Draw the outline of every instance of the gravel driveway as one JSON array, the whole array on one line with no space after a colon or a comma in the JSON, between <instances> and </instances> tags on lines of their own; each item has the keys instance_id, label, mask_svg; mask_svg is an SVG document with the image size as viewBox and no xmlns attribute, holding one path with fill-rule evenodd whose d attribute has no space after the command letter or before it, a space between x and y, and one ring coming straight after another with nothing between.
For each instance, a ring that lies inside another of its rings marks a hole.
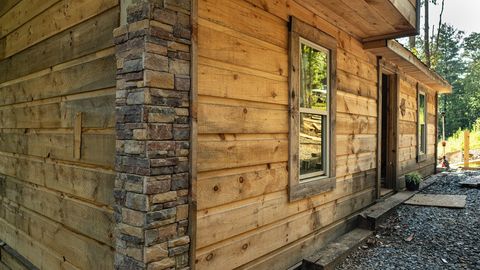
<instances>
[{"instance_id":1,"label":"gravel driveway","mask_svg":"<svg viewBox=\"0 0 480 270\"><path fill-rule=\"evenodd\" d=\"M467 204L465 209L456 209L403 205L399 206L374 236L368 239L367 243L351 254L337 269L420 269L424 270L437 269L480 269L480 189L471 189L461 187L458 182L468 177L480 174L480 172L460 172L434 176L438 178L433 185L425 189L420 193L441 194L450 194L467 195Z\"/></svg>"}]
</instances>

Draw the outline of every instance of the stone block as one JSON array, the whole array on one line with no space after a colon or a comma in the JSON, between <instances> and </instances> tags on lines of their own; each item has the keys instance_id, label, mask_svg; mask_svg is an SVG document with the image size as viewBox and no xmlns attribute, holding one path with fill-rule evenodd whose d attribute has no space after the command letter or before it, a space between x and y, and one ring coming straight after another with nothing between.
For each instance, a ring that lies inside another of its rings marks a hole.
<instances>
[{"instance_id":1,"label":"stone block","mask_svg":"<svg viewBox=\"0 0 480 270\"><path fill-rule=\"evenodd\" d=\"M190 73L190 61L181 60L175 59L171 59L169 62L169 72L176 75L187 75L187 77Z\"/></svg>"},{"instance_id":2,"label":"stone block","mask_svg":"<svg viewBox=\"0 0 480 270\"><path fill-rule=\"evenodd\" d=\"M178 173L180 174L176 174L172 175L172 190L176 190L189 188L188 187L188 181L189 181L188 177L188 173Z\"/></svg>"},{"instance_id":3,"label":"stone block","mask_svg":"<svg viewBox=\"0 0 480 270\"><path fill-rule=\"evenodd\" d=\"M165 209L158 211L151 212L153 211L148 212L146 216L147 224L149 224L157 222L157 221L170 220L176 215L176 208L167 208L169 209Z\"/></svg>"},{"instance_id":4,"label":"stone block","mask_svg":"<svg viewBox=\"0 0 480 270\"><path fill-rule=\"evenodd\" d=\"M122 67L121 73L125 73L136 72L141 71L143 68L143 63L142 59L131 59L133 60L122 61ZM118 66L117 67L118 69Z\"/></svg>"},{"instance_id":5,"label":"stone block","mask_svg":"<svg viewBox=\"0 0 480 270\"><path fill-rule=\"evenodd\" d=\"M170 174L165 176L161 176L156 180L150 180L145 183L145 194L152 194L163 193L169 191L171 187L171 178ZM153 178L155 177L151 177L149 178Z\"/></svg>"},{"instance_id":6,"label":"stone block","mask_svg":"<svg viewBox=\"0 0 480 270\"><path fill-rule=\"evenodd\" d=\"M172 247L174 248L169 248L169 255L170 257L174 257L174 256L182 254L187 253L189 249L189 245L182 245L184 246Z\"/></svg>"},{"instance_id":7,"label":"stone block","mask_svg":"<svg viewBox=\"0 0 480 270\"><path fill-rule=\"evenodd\" d=\"M175 89L178 90L184 91L188 91L190 90L191 82L190 77L175 77Z\"/></svg>"},{"instance_id":8,"label":"stone block","mask_svg":"<svg viewBox=\"0 0 480 270\"><path fill-rule=\"evenodd\" d=\"M175 266L176 262L174 258L166 258L159 261L150 263L149 263L147 267L147 270L162 270L170 268Z\"/></svg>"},{"instance_id":9,"label":"stone block","mask_svg":"<svg viewBox=\"0 0 480 270\"><path fill-rule=\"evenodd\" d=\"M156 107L154 108L150 108L148 114L148 122L153 123L171 123L175 120L176 114L176 112L174 108L168 107Z\"/></svg>"},{"instance_id":10,"label":"stone block","mask_svg":"<svg viewBox=\"0 0 480 270\"><path fill-rule=\"evenodd\" d=\"M155 204L168 202L173 201L175 201L177 198L177 192L175 191L171 191L169 192L165 192L157 194L156 194L153 196L152 197L151 202Z\"/></svg>"},{"instance_id":11,"label":"stone block","mask_svg":"<svg viewBox=\"0 0 480 270\"><path fill-rule=\"evenodd\" d=\"M145 51L150 53L154 53L160 55L167 55L167 46L164 46L159 44L147 42L145 45Z\"/></svg>"},{"instance_id":12,"label":"stone block","mask_svg":"<svg viewBox=\"0 0 480 270\"><path fill-rule=\"evenodd\" d=\"M145 70L144 73L144 85L150 87L160 88L167 89L174 89L174 75L166 72L162 72L150 70ZM143 73L142 76L143 78Z\"/></svg>"},{"instance_id":13,"label":"stone block","mask_svg":"<svg viewBox=\"0 0 480 270\"><path fill-rule=\"evenodd\" d=\"M165 124L150 123L147 127L147 137L152 140L166 140L173 139L172 126L171 124Z\"/></svg>"},{"instance_id":14,"label":"stone block","mask_svg":"<svg viewBox=\"0 0 480 270\"><path fill-rule=\"evenodd\" d=\"M138 92L134 92L128 93L126 101L127 106L128 105L135 105L146 104L146 96L145 92L141 91L136 91Z\"/></svg>"},{"instance_id":15,"label":"stone block","mask_svg":"<svg viewBox=\"0 0 480 270\"><path fill-rule=\"evenodd\" d=\"M150 53L146 53L145 56L144 61L144 65L146 69L147 69L164 72L168 72L169 68L169 62L168 57L157 54Z\"/></svg>"},{"instance_id":16,"label":"stone block","mask_svg":"<svg viewBox=\"0 0 480 270\"><path fill-rule=\"evenodd\" d=\"M178 238L168 241L168 247L173 247L182 246L187 244L190 243L190 237L188 236L185 236Z\"/></svg>"},{"instance_id":17,"label":"stone block","mask_svg":"<svg viewBox=\"0 0 480 270\"><path fill-rule=\"evenodd\" d=\"M177 224L173 223L159 228L151 229L145 231L145 241L147 246L151 246L151 245L167 241L170 239L174 238L177 234Z\"/></svg>"},{"instance_id":18,"label":"stone block","mask_svg":"<svg viewBox=\"0 0 480 270\"><path fill-rule=\"evenodd\" d=\"M159 22L161 22L167 24L174 25L177 21L177 17L176 12L175 12L171 10L165 9L161 8L163 9L155 9L153 13L153 19Z\"/></svg>"},{"instance_id":19,"label":"stone block","mask_svg":"<svg viewBox=\"0 0 480 270\"><path fill-rule=\"evenodd\" d=\"M145 213L143 212L137 211L127 208L122 208L121 213L122 211L122 222L130 225L140 227L144 225L145 223Z\"/></svg>"},{"instance_id":20,"label":"stone block","mask_svg":"<svg viewBox=\"0 0 480 270\"><path fill-rule=\"evenodd\" d=\"M131 192L127 192L126 196L125 205L127 207L136 210L143 211L147 211L148 209L148 196L144 194L140 194Z\"/></svg>"},{"instance_id":21,"label":"stone block","mask_svg":"<svg viewBox=\"0 0 480 270\"><path fill-rule=\"evenodd\" d=\"M174 140L188 140L190 136L190 129L189 125L181 125L175 124L173 127L173 136Z\"/></svg>"},{"instance_id":22,"label":"stone block","mask_svg":"<svg viewBox=\"0 0 480 270\"><path fill-rule=\"evenodd\" d=\"M124 151L125 153L130 154L144 154L145 152L145 145L146 145L144 141L127 140L129 141L123 141L124 147L123 145Z\"/></svg>"},{"instance_id":23,"label":"stone block","mask_svg":"<svg viewBox=\"0 0 480 270\"><path fill-rule=\"evenodd\" d=\"M145 256L145 262L148 263L156 261L160 261L160 260L165 258L168 257L168 250L167 243L162 243L148 247L145 247L145 252L144 250Z\"/></svg>"}]
</instances>

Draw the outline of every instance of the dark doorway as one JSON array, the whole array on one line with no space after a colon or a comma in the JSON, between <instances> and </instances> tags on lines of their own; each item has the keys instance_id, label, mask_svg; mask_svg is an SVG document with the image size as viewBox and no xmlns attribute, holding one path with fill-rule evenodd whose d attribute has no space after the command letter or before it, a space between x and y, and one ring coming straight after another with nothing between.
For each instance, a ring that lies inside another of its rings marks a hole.
<instances>
[{"instance_id":1,"label":"dark doorway","mask_svg":"<svg viewBox=\"0 0 480 270\"><path fill-rule=\"evenodd\" d=\"M392 162L391 155L392 157L393 133L393 127L392 108L391 103L394 84L393 83L394 79L395 79L393 75L382 74L381 91L381 138L380 147L381 151L380 174L380 195L383 196L387 195L393 192L394 185L391 172L392 166Z\"/></svg>"}]
</instances>

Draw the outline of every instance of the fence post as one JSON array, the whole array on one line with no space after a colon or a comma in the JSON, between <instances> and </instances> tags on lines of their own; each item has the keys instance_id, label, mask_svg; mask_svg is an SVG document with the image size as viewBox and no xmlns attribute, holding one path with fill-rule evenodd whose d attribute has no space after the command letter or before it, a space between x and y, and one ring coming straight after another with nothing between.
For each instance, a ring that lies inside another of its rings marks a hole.
<instances>
[{"instance_id":1,"label":"fence post","mask_svg":"<svg viewBox=\"0 0 480 270\"><path fill-rule=\"evenodd\" d=\"M469 130L465 130L464 133L464 167L467 168L469 167L469 141L470 135Z\"/></svg>"}]
</instances>

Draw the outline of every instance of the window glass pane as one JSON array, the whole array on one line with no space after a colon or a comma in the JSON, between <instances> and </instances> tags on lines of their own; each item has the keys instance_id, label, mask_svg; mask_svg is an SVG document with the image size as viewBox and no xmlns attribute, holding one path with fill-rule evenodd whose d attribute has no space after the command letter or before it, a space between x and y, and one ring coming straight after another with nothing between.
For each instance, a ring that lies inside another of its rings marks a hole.
<instances>
[{"instance_id":1,"label":"window glass pane","mask_svg":"<svg viewBox=\"0 0 480 270\"><path fill-rule=\"evenodd\" d=\"M420 124L424 124L425 122L425 95L421 94L419 96L419 122Z\"/></svg>"},{"instance_id":2,"label":"window glass pane","mask_svg":"<svg viewBox=\"0 0 480 270\"><path fill-rule=\"evenodd\" d=\"M300 107L316 109L323 111L327 111L327 94L329 86L328 83L328 65L329 61L328 56L328 51L318 50L307 45L308 44L301 43L301 54L300 59L301 65L300 76L301 74L300 87Z\"/></svg>"},{"instance_id":3,"label":"window glass pane","mask_svg":"<svg viewBox=\"0 0 480 270\"><path fill-rule=\"evenodd\" d=\"M421 153L425 153L426 134L425 129L425 124L421 124L420 127L420 135L419 133L420 139L420 151Z\"/></svg>"},{"instance_id":4,"label":"window glass pane","mask_svg":"<svg viewBox=\"0 0 480 270\"><path fill-rule=\"evenodd\" d=\"M418 132L419 140L419 152L423 155L426 151L426 122L425 124L426 118L426 99L424 94L420 92L418 103L419 101L418 108L419 111L418 114L419 119L418 120L419 128Z\"/></svg>"},{"instance_id":5,"label":"window glass pane","mask_svg":"<svg viewBox=\"0 0 480 270\"><path fill-rule=\"evenodd\" d=\"M313 173L319 173L320 176L325 168L323 154L324 156L323 146L325 140L324 136L325 132L325 120L326 116L314 114L300 113L300 134L299 138L300 152L300 175L303 175Z\"/></svg>"}]
</instances>

